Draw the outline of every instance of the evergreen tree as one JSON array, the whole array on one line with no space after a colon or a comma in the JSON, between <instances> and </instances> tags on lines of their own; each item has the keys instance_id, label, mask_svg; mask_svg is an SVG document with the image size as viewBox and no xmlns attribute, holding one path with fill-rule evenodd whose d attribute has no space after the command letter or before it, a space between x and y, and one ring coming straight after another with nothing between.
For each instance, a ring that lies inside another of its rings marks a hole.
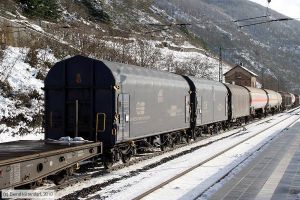
<instances>
[{"instance_id":1,"label":"evergreen tree","mask_svg":"<svg viewBox=\"0 0 300 200\"><path fill-rule=\"evenodd\" d=\"M20 1L24 6L26 14L32 17L35 17L47 20L54 20L58 18L59 16L59 6L57 0L20 0Z\"/></svg>"},{"instance_id":2,"label":"evergreen tree","mask_svg":"<svg viewBox=\"0 0 300 200\"><path fill-rule=\"evenodd\" d=\"M89 13L94 20L99 21L106 23L110 22L110 16L103 10L102 3L100 1L94 0L82 0L82 2L88 9Z\"/></svg>"}]
</instances>

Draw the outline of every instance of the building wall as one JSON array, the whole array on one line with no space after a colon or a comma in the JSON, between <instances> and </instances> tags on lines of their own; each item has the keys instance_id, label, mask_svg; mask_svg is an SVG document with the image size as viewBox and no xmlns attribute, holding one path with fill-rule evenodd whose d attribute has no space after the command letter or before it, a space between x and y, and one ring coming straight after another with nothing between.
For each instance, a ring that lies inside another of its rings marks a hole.
<instances>
[{"instance_id":1,"label":"building wall","mask_svg":"<svg viewBox=\"0 0 300 200\"><path fill-rule=\"evenodd\" d=\"M256 84L256 77L252 76L251 79L251 87L257 87Z\"/></svg>"},{"instance_id":2,"label":"building wall","mask_svg":"<svg viewBox=\"0 0 300 200\"><path fill-rule=\"evenodd\" d=\"M228 83L233 83L233 82L237 85L253 87L256 87L256 77L253 76L248 72L241 68L237 67L227 73L225 76L225 81Z\"/></svg>"}]
</instances>

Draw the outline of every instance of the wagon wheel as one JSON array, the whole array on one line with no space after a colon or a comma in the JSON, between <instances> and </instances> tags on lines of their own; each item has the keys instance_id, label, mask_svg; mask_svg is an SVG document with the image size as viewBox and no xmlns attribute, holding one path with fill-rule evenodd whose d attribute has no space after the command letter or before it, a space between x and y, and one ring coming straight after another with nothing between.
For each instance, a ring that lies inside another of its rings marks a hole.
<instances>
[{"instance_id":1,"label":"wagon wheel","mask_svg":"<svg viewBox=\"0 0 300 200\"><path fill-rule=\"evenodd\" d=\"M103 164L106 170L107 169L111 169L114 163L114 155L111 153L107 153L109 154L104 154L103 157Z\"/></svg>"},{"instance_id":2,"label":"wagon wheel","mask_svg":"<svg viewBox=\"0 0 300 200\"><path fill-rule=\"evenodd\" d=\"M169 135L165 135L161 136L161 147L160 145L161 151L164 151L168 149L169 148L173 148L174 146L174 142L172 136L168 134Z\"/></svg>"},{"instance_id":3,"label":"wagon wheel","mask_svg":"<svg viewBox=\"0 0 300 200\"><path fill-rule=\"evenodd\" d=\"M25 186L26 189L28 187L30 189L34 189L38 187L37 182L35 181L30 183L29 182L28 186Z\"/></svg>"},{"instance_id":4,"label":"wagon wheel","mask_svg":"<svg viewBox=\"0 0 300 200\"><path fill-rule=\"evenodd\" d=\"M166 148L165 144L161 144L160 147L161 151L165 151L166 149Z\"/></svg>"},{"instance_id":5,"label":"wagon wheel","mask_svg":"<svg viewBox=\"0 0 300 200\"><path fill-rule=\"evenodd\" d=\"M125 149L120 151L120 156L123 163L128 163L132 156L133 155L132 148L133 147L129 146Z\"/></svg>"},{"instance_id":6,"label":"wagon wheel","mask_svg":"<svg viewBox=\"0 0 300 200\"><path fill-rule=\"evenodd\" d=\"M222 125L222 129L224 132L228 129L229 129L228 125L225 123Z\"/></svg>"},{"instance_id":7,"label":"wagon wheel","mask_svg":"<svg viewBox=\"0 0 300 200\"><path fill-rule=\"evenodd\" d=\"M188 134L185 135L186 140L187 141L185 142L189 144L193 138L194 142L196 139L196 134L195 130L190 131Z\"/></svg>"},{"instance_id":8,"label":"wagon wheel","mask_svg":"<svg viewBox=\"0 0 300 200\"><path fill-rule=\"evenodd\" d=\"M219 124L216 124L213 131L215 135L216 133L216 135L219 134L220 134L220 129Z\"/></svg>"},{"instance_id":9,"label":"wagon wheel","mask_svg":"<svg viewBox=\"0 0 300 200\"><path fill-rule=\"evenodd\" d=\"M200 129L199 129L195 131L194 135L195 139L198 137L202 137L203 133L204 132Z\"/></svg>"},{"instance_id":10,"label":"wagon wheel","mask_svg":"<svg viewBox=\"0 0 300 200\"><path fill-rule=\"evenodd\" d=\"M191 138L188 134L185 136L186 142L188 145L191 141Z\"/></svg>"},{"instance_id":11,"label":"wagon wheel","mask_svg":"<svg viewBox=\"0 0 300 200\"><path fill-rule=\"evenodd\" d=\"M27 188L30 189L37 189L35 188L39 187L43 185L43 179L39 179L35 181L30 183L24 187L27 189Z\"/></svg>"},{"instance_id":12,"label":"wagon wheel","mask_svg":"<svg viewBox=\"0 0 300 200\"><path fill-rule=\"evenodd\" d=\"M67 180L68 176L67 172L68 171L64 170L58 173L59 174L54 175L53 180L56 185L60 185L62 184Z\"/></svg>"},{"instance_id":13,"label":"wagon wheel","mask_svg":"<svg viewBox=\"0 0 300 200\"><path fill-rule=\"evenodd\" d=\"M121 155L121 159L123 163L128 163L130 160L132 156L132 153L130 152L128 153L122 153Z\"/></svg>"}]
</instances>

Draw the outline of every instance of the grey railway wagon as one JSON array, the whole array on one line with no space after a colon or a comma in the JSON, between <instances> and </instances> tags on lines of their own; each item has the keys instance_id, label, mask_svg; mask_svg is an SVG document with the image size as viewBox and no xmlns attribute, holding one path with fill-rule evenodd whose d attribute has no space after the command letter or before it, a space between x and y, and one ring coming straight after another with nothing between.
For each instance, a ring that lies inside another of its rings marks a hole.
<instances>
[{"instance_id":1,"label":"grey railway wagon","mask_svg":"<svg viewBox=\"0 0 300 200\"><path fill-rule=\"evenodd\" d=\"M80 56L75 57L65 60L56 64L49 72L45 82L46 102L46 138L58 139L63 136L79 136L89 140L100 140L108 148L112 147L117 143L119 143L162 133L190 128L190 112L189 108L190 98L190 87L183 77L175 74L162 72L123 64L97 60ZM216 118L220 118L219 114Z\"/></svg>"},{"instance_id":2,"label":"grey railway wagon","mask_svg":"<svg viewBox=\"0 0 300 200\"><path fill-rule=\"evenodd\" d=\"M52 175L60 171L69 167L72 167L82 161L100 154L102 150L100 142L92 142L80 144L53 144L42 141L16 141L14 142L0 143L0 189L10 188L22 185L39 180L47 176Z\"/></svg>"},{"instance_id":3,"label":"grey railway wagon","mask_svg":"<svg viewBox=\"0 0 300 200\"><path fill-rule=\"evenodd\" d=\"M197 126L209 124L216 122L224 121L228 120L227 106L228 100L228 92L226 87L221 83L214 81L207 80L190 77L188 77L193 83L196 89L196 113L197 117L196 124Z\"/></svg>"},{"instance_id":4,"label":"grey railway wagon","mask_svg":"<svg viewBox=\"0 0 300 200\"><path fill-rule=\"evenodd\" d=\"M228 89L230 94L229 97L229 110L228 108L229 115L229 119L231 119L232 120L251 115L250 114L250 95L247 89L243 87L236 85L227 84L225 85Z\"/></svg>"},{"instance_id":5,"label":"grey railway wagon","mask_svg":"<svg viewBox=\"0 0 300 200\"><path fill-rule=\"evenodd\" d=\"M283 109L289 109L292 105L292 97L290 93L286 92L284 92L280 91L279 93L281 94L282 98L282 105Z\"/></svg>"}]
</instances>

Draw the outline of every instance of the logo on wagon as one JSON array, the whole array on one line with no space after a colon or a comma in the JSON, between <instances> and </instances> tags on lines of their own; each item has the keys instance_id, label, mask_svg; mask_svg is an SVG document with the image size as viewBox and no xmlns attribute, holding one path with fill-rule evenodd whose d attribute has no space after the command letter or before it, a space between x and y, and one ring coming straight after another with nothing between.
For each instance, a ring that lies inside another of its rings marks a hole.
<instances>
[{"instance_id":1,"label":"logo on wagon","mask_svg":"<svg viewBox=\"0 0 300 200\"><path fill-rule=\"evenodd\" d=\"M80 73L77 73L76 76L75 82L78 84L80 84L82 80L81 81L81 77Z\"/></svg>"}]
</instances>

